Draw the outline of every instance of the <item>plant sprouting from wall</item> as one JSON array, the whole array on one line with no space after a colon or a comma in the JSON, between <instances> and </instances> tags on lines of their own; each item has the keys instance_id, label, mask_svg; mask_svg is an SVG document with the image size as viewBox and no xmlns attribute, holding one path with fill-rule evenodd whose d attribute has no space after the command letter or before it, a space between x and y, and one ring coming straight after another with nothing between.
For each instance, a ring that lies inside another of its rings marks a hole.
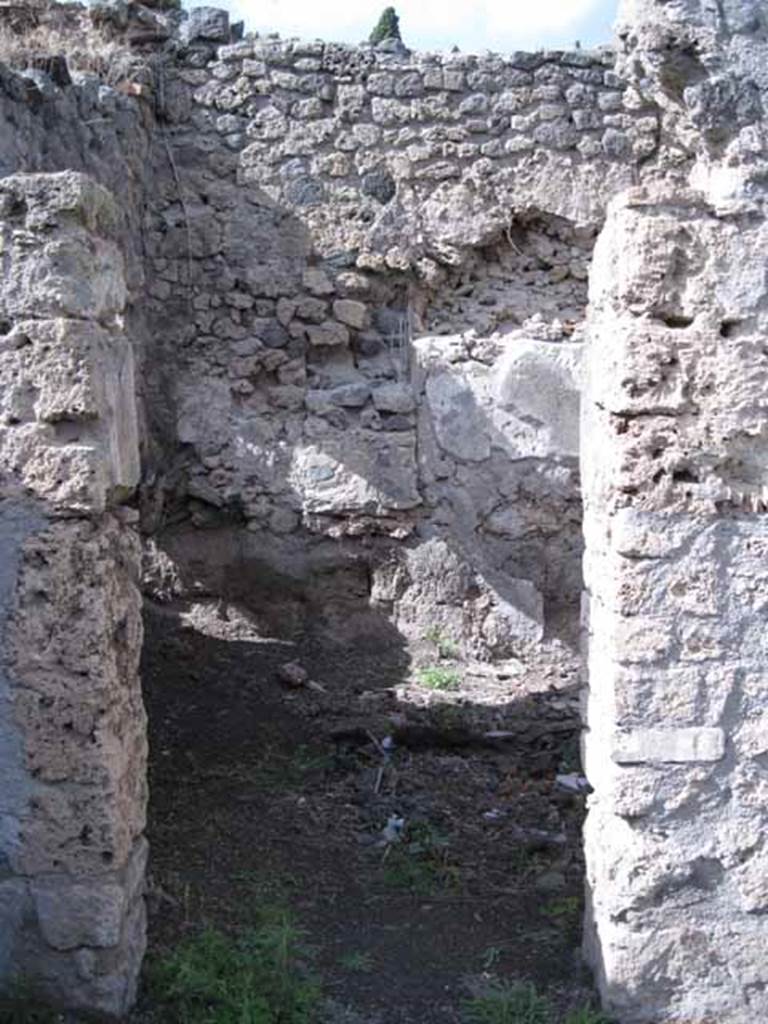
<instances>
[{"instance_id":1,"label":"plant sprouting from wall","mask_svg":"<svg viewBox=\"0 0 768 1024\"><path fill-rule=\"evenodd\" d=\"M388 39L394 39L402 42L399 24L399 18L394 7L385 7L380 17L369 38L370 43L375 45Z\"/></svg>"}]
</instances>

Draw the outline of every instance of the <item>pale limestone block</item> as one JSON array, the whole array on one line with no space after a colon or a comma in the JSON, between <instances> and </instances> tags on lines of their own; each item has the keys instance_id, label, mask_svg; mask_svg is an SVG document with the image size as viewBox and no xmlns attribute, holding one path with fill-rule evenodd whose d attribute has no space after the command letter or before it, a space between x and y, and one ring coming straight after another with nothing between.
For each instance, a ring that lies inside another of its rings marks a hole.
<instances>
[{"instance_id":1,"label":"pale limestone block","mask_svg":"<svg viewBox=\"0 0 768 1024\"><path fill-rule=\"evenodd\" d=\"M653 763L678 763L720 761L725 755L725 732L719 727L690 727L679 729L638 729L626 734L616 735L612 757L617 764Z\"/></svg>"}]
</instances>

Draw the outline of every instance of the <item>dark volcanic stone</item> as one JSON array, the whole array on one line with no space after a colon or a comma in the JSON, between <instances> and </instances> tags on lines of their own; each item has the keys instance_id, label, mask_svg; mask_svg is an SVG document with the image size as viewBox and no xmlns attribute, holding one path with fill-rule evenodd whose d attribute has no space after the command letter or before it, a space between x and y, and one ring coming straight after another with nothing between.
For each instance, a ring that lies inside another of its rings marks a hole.
<instances>
[{"instance_id":1,"label":"dark volcanic stone","mask_svg":"<svg viewBox=\"0 0 768 1024\"><path fill-rule=\"evenodd\" d=\"M366 195L376 199L379 203L386 204L394 197L396 190L395 180L388 173L379 171L373 171L363 176L361 186L361 191Z\"/></svg>"}]
</instances>

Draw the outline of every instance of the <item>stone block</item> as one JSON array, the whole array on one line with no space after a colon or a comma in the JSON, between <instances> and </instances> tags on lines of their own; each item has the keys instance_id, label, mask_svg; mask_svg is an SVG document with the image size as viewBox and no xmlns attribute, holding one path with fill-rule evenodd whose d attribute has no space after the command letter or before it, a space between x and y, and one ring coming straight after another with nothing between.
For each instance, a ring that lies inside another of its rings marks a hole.
<instances>
[{"instance_id":1,"label":"stone block","mask_svg":"<svg viewBox=\"0 0 768 1024\"><path fill-rule=\"evenodd\" d=\"M366 404L371 394L371 389L369 384L364 382L346 384L335 387L328 393L328 397L332 404L345 408L359 408Z\"/></svg>"},{"instance_id":2,"label":"stone block","mask_svg":"<svg viewBox=\"0 0 768 1024\"><path fill-rule=\"evenodd\" d=\"M31 883L31 891L42 935L47 943L54 949L64 951L84 946L99 949L119 947L124 937L126 922L142 899L148 852L148 843L142 838L135 843L126 866L121 870L96 879L80 880L58 875L46 875Z\"/></svg>"},{"instance_id":3,"label":"stone block","mask_svg":"<svg viewBox=\"0 0 768 1024\"><path fill-rule=\"evenodd\" d=\"M0 929L0 980L9 976L15 966L15 953L20 934L31 908L28 883L26 879L10 877L0 881L0 921L3 925Z\"/></svg>"},{"instance_id":4,"label":"stone block","mask_svg":"<svg viewBox=\"0 0 768 1024\"><path fill-rule=\"evenodd\" d=\"M139 479L138 429L135 396L133 351L125 336L84 320L20 321L0 351L0 457L7 471L33 493L59 510L99 511L133 491Z\"/></svg>"},{"instance_id":5,"label":"stone block","mask_svg":"<svg viewBox=\"0 0 768 1024\"><path fill-rule=\"evenodd\" d=\"M615 737L612 758L618 764L690 763L719 761L725 756L725 732L719 727L690 727L674 729L638 729L626 734L620 734Z\"/></svg>"},{"instance_id":6,"label":"stone block","mask_svg":"<svg viewBox=\"0 0 768 1024\"><path fill-rule=\"evenodd\" d=\"M424 90L422 76L417 72L406 72L395 77L394 82L394 94L398 97L414 97L421 96Z\"/></svg>"},{"instance_id":7,"label":"stone block","mask_svg":"<svg viewBox=\"0 0 768 1024\"><path fill-rule=\"evenodd\" d=\"M347 346L349 342L349 332L347 327L337 322L328 321L319 325L311 325L307 327L307 336L311 345L317 347L324 347Z\"/></svg>"},{"instance_id":8,"label":"stone block","mask_svg":"<svg viewBox=\"0 0 768 1024\"><path fill-rule=\"evenodd\" d=\"M456 372L442 370L429 375L426 385L426 397L438 443L448 454L467 462L480 462L490 457L491 448L488 419L468 379Z\"/></svg>"},{"instance_id":9,"label":"stone block","mask_svg":"<svg viewBox=\"0 0 768 1024\"><path fill-rule=\"evenodd\" d=\"M524 425L534 422L540 425L539 437L537 446L539 454L569 456L577 457L579 453L579 433L582 344L566 342L557 344L530 339L521 334L512 338L504 354L495 367L491 386L498 408L509 412Z\"/></svg>"},{"instance_id":10,"label":"stone block","mask_svg":"<svg viewBox=\"0 0 768 1024\"><path fill-rule=\"evenodd\" d=\"M336 319L347 326L360 330L365 327L368 319L368 310L364 303L350 299L338 299L333 304L333 312Z\"/></svg>"},{"instance_id":11,"label":"stone block","mask_svg":"<svg viewBox=\"0 0 768 1024\"><path fill-rule=\"evenodd\" d=\"M334 292L334 286L327 274L321 268L309 268L304 271L302 279L304 287L313 295L323 297L330 295Z\"/></svg>"},{"instance_id":12,"label":"stone block","mask_svg":"<svg viewBox=\"0 0 768 1024\"><path fill-rule=\"evenodd\" d=\"M328 311L328 304L322 299L310 296L306 296L295 301L295 315L301 319L316 323L322 323L326 318ZM281 311L278 306L278 313Z\"/></svg>"},{"instance_id":13,"label":"stone block","mask_svg":"<svg viewBox=\"0 0 768 1024\"><path fill-rule=\"evenodd\" d=\"M417 482L414 438L405 434L378 434L374 436L347 432L342 439L329 438L321 444L298 447L293 451L289 479L305 511L324 514L339 514L358 511L373 514L413 508L421 503Z\"/></svg>"},{"instance_id":14,"label":"stone block","mask_svg":"<svg viewBox=\"0 0 768 1024\"><path fill-rule=\"evenodd\" d=\"M79 884L68 882L59 876L53 876L43 882L33 884L33 892L40 929L47 943L56 950L70 950L82 946L97 948L116 947L119 943L122 930L125 905L125 893L123 887L116 882L87 881Z\"/></svg>"},{"instance_id":15,"label":"stone block","mask_svg":"<svg viewBox=\"0 0 768 1024\"><path fill-rule=\"evenodd\" d=\"M118 869L126 863L135 840L144 829L146 737L138 674L141 637L140 598L136 587L139 559L137 539L109 516L98 526L83 520L60 520L24 540L16 585L16 610L7 630L6 655L15 722L20 735L22 764L30 781L28 799L18 815L18 836L7 854L13 871L27 875L68 871L75 875L104 874L106 864ZM50 785L65 778L69 785Z\"/></svg>"},{"instance_id":16,"label":"stone block","mask_svg":"<svg viewBox=\"0 0 768 1024\"><path fill-rule=\"evenodd\" d=\"M416 407L416 400L412 390L408 385L395 383L385 383L379 385L374 389L372 397L374 406L378 411L390 413L406 414L414 411Z\"/></svg>"},{"instance_id":17,"label":"stone block","mask_svg":"<svg viewBox=\"0 0 768 1024\"><path fill-rule=\"evenodd\" d=\"M3 288L0 297L0 312L11 317L70 317L104 320L122 312L126 299L123 259L115 238L118 220L117 208L109 192L82 174L68 171L57 174L15 175L0 181L0 251L4 265Z\"/></svg>"},{"instance_id":18,"label":"stone block","mask_svg":"<svg viewBox=\"0 0 768 1024\"><path fill-rule=\"evenodd\" d=\"M483 637L493 655L504 656L538 644L542 640L544 632L543 596L530 581L519 579L505 579L491 610L484 620L482 631Z\"/></svg>"},{"instance_id":19,"label":"stone block","mask_svg":"<svg viewBox=\"0 0 768 1024\"><path fill-rule=\"evenodd\" d=\"M375 95L388 97L392 95L394 88L394 78L392 74L388 72L374 72L368 76L366 83L366 87L369 92Z\"/></svg>"},{"instance_id":20,"label":"stone block","mask_svg":"<svg viewBox=\"0 0 768 1024\"><path fill-rule=\"evenodd\" d=\"M182 39L187 43L202 42L228 43L230 38L229 12L225 10L211 7L201 6L192 8L189 13L187 21L182 25L181 32Z\"/></svg>"}]
</instances>

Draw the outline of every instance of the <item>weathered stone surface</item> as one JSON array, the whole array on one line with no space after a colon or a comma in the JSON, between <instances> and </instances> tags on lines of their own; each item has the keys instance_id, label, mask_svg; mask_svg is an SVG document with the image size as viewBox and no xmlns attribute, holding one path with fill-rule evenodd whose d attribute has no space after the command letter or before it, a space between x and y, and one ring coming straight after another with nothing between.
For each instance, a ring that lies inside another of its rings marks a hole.
<instances>
[{"instance_id":1,"label":"weathered stone surface","mask_svg":"<svg viewBox=\"0 0 768 1024\"><path fill-rule=\"evenodd\" d=\"M571 409L578 398L575 372L579 358L579 345L533 341L522 332L492 336L472 346L471 354L464 339L453 336L419 339L416 343L415 381L420 392L418 430L421 475L430 487L431 497L451 509L451 530L471 554L479 572L493 576L492 586L502 601L505 586L513 591L521 577L554 601L578 593L581 584L580 505L576 465L572 453L576 441L569 429L574 426L563 392L566 381ZM509 394L502 404L498 394L506 381ZM542 359L537 358L538 345L543 351ZM540 610L532 618L539 622Z\"/></svg>"},{"instance_id":2,"label":"weathered stone surface","mask_svg":"<svg viewBox=\"0 0 768 1024\"><path fill-rule=\"evenodd\" d=\"M60 878L44 876L30 886L43 937L53 949L65 951L83 947L102 949L120 946L127 912L141 897L148 850L146 840L139 840L125 869L118 874L97 881L81 882L74 880L67 883Z\"/></svg>"},{"instance_id":3,"label":"weathered stone surface","mask_svg":"<svg viewBox=\"0 0 768 1024\"><path fill-rule=\"evenodd\" d=\"M138 435L132 348L124 335L83 320L31 320L18 322L0 348L0 457L6 470L29 491L59 510L99 512L114 500L120 500L134 489L139 479Z\"/></svg>"},{"instance_id":4,"label":"weathered stone surface","mask_svg":"<svg viewBox=\"0 0 768 1024\"><path fill-rule=\"evenodd\" d=\"M619 764L711 762L721 760L725 753L725 734L721 728L698 728L639 730L615 737L612 759Z\"/></svg>"},{"instance_id":5,"label":"weathered stone surface","mask_svg":"<svg viewBox=\"0 0 768 1024\"><path fill-rule=\"evenodd\" d=\"M320 325L307 327L307 333L310 344L319 347L346 346L349 342L349 332L347 327L340 323L332 321L327 321Z\"/></svg>"},{"instance_id":6,"label":"weathered stone surface","mask_svg":"<svg viewBox=\"0 0 768 1024\"><path fill-rule=\"evenodd\" d=\"M110 519L102 525L62 521L27 539L22 549L13 622L7 632L6 655L13 692L14 719L23 738L25 763L31 777L39 779L40 791L21 815L16 848L8 854L12 867L27 875L66 869L76 873L103 872L105 863L123 864L144 823L146 737L137 673L141 639L140 606L135 577L138 553L135 536L123 532L118 522ZM75 784L70 789L45 784L65 781ZM38 608L40 592L48 594L45 608Z\"/></svg>"},{"instance_id":7,"label":"weathered stone surface","mask_svg":"<svg viewBox=\"0 0 768 1024\"><path fill-rule=\"evenodd\" d=\"M314 295L321 296L327 296L333 293L334 289L333 285L327 274L323 270L316 268L309 268L304 271L302 280L305 288Z\"/></svg>"},{"instance_id":8,"label":"weathered stone surface","mask_svg":"<svg viewBox=\"0 0 768 1024\"><path fill-rule=\"evenodd\" d=\"M212 7L199 6L191 9L187 21L183 25L181 30L183 39L188 42L200 41L205 42L229 42L230 35L229 14L226 10Z\"/></svg>"},{"instance_id":9,"label":"weathered stone surface","mask_svg":"<svg viewBox=\"0 0 768 1024\"><path fill-rule=\"evenodd\" d=\"M371 394L370 387L367 383L352 383L341 385L326 393L329 401L336 405L349 408L358 408L364 405L368 400Z\"/></svg>"},{"instance_id":10,"label":"weathered stone surface","mask_svg":"<svg viewBox=\"0 0 768 1024\"><path fill-rule=\"evenodd\" d=\"M503 655L519 653L527 647L531 647L542 640L544 631L544 615L542 595L529 580L507 580L500 589L501 595L495 602L493 608L483 623L482 633L490 651Z\"/></svg>"},{"instance_id":11,"label":"weathered stone surface","mask_svg":"<svg viewBox=\"0 0 768 1024\"><path fill-rule=\"evenodd\" d=\"M497 420L505 436L511 438L531 425L536 428L538 436L528 442L528 449L542 455L559 455L577 457L579 453L580 377L581 345L564 342L556 344L514 335L496 367L492 386L496 410L509 413L513 419Z\"/></svg>"},{"instance_id":12,"label":"weathered stone surface","mask_svg":"<svg viewBox=\"0 0 768 1024\"><path fill-rule=\"evenodd\" d=\"M333 312L336 319L350 327L357 329L361 329L366 325L367 317L367 309L364 303L350 299L339 299L334 302L333 307Z\"/></svg>"},{"instance_id":13,"label":"weathered stone surface","mask_svg":"<svg viewBox=\"0 0 768 1024\"><path fill-rule=\"evenodd\" d=\"M140 479L133 353L121 320L126 294L122 256L116 244L118 210L108 193L85 176L69 173L7 177L0 186L3 279L0 283L0 465L2 469L0 539L4 586L0 608L0 874L0 984L13 974L28 977L42 997L64 1007L120 1017L133 1002L145 940L143 900L146 731L138 678L141 632L137 536L104 510L129 496Z\"/></svg>"},{"instance_id":14,"label":"weathered stone surface","mask_svg":"<svg viewBox=\"0 0 768 1024\"><path fill-rule=\"evenodd\" d=\"M3 971L32 969L43 994L68 1005L120 1015L133 999L145 939L141 887L146 856L145 845L136 845L144 826L146 737L138 679L138 661L141 639L140 602L135 578L139 555L137 542L114 520L100 528L83 521L65 521L42 527L25 539L8 533L8 554L16 560L16 571L6 562L12 606L4 608L4 725L0 733L0 757L5 769L0 821L0 855L9 870L17 873L28 896L10 882L2 888L12 903L4 907ZM75 964L86 950L103 950L104 963L90 979ZM29 909L33 899L42 940L36 940Z\"/></svg>"},{"instance_id":15,"label":"weathered stone surface","mask_svg":"<svg viewBox=\"0 0 768 1024\"><path fill-rule=\"evenodd\" d=\"M101 321L122 311L126 298L123 259L115 240L118 214L114 201L108 192L84 175L67 171L51 175L16 175L0 181L0 250L4 263L3 289L0 295L0 314L12 317L82 317Z\"/></svg>"},{"instance_id":16,"label":"weathered stone surface","mask_svg":"<svg viewBox=\"0 0 768 1024\"><path fill-rule=\"evenodd\" d=\"M584 429L589 440L583 451L589 603L589 687L586 770L594 789L585 833L590 906L585 942L607 1009L627 1024L725 1021L744 1024L766 1013L766 972L754 952L768 942L765 921L753 911L763 903L763 864L755 855L755 838L764 826L764 809L755 806L741 780L752 773L756 748L732 741L741 721L761 714L765 696L760 686L742 694L739 679L763 677L762 615L751 598L763 569L747 552L762 551L766 540L763 497L768 461L762 440L763 372L759 339L764 331L765 281L759 269L768 234L764 202L745 197L750 227L743 227L738 216L719 215L697 194L665 186L633 192L615 203L595 253ZM728 323L741 324L735 345Z\"/></svg>"},{"instance_id":17,"label":"weathered stone surface","mask_svg":"<svg viewBox=\"0 0 768 1024\"><path fill-rule=\"evenodd\" d=\"M343 512L360 511L375 514L389 510L410 509L421 503L416 484L415 443L409 435L381 434L373 437L352 437L318 446L298 448L294 451L289 479L300 499L303 508L310 512L336 514Z\"/></svg>"},{"instance_id":18,"label":"weathered stone surface","mask_svg":"<svg viewBox=\"0 0 768 1024\"><path fill-rule=\"evenodd\" d=\"M402 414L414 411L416 407L416 401L412 389L402 384L381 384L373 391L373 403L376 409L383 412L398 413Z\"/></svg>"},{"instance_id":19,"label":"weathered stone surface","mask_svg":"<svg viewBox=\"0 0 768 1024\"><path fill-rule=\"evenodd\" d=\"M472 383L476 373L480 373L484 379L484 367L474 371L470 368L465 368L461 376L449 370L438 371L430 374L426 384L426 397L433 420L438 443L449 454L464 461L480 462L490 457L491 446L489 425Z\"/></svg>"}]
</instances>

